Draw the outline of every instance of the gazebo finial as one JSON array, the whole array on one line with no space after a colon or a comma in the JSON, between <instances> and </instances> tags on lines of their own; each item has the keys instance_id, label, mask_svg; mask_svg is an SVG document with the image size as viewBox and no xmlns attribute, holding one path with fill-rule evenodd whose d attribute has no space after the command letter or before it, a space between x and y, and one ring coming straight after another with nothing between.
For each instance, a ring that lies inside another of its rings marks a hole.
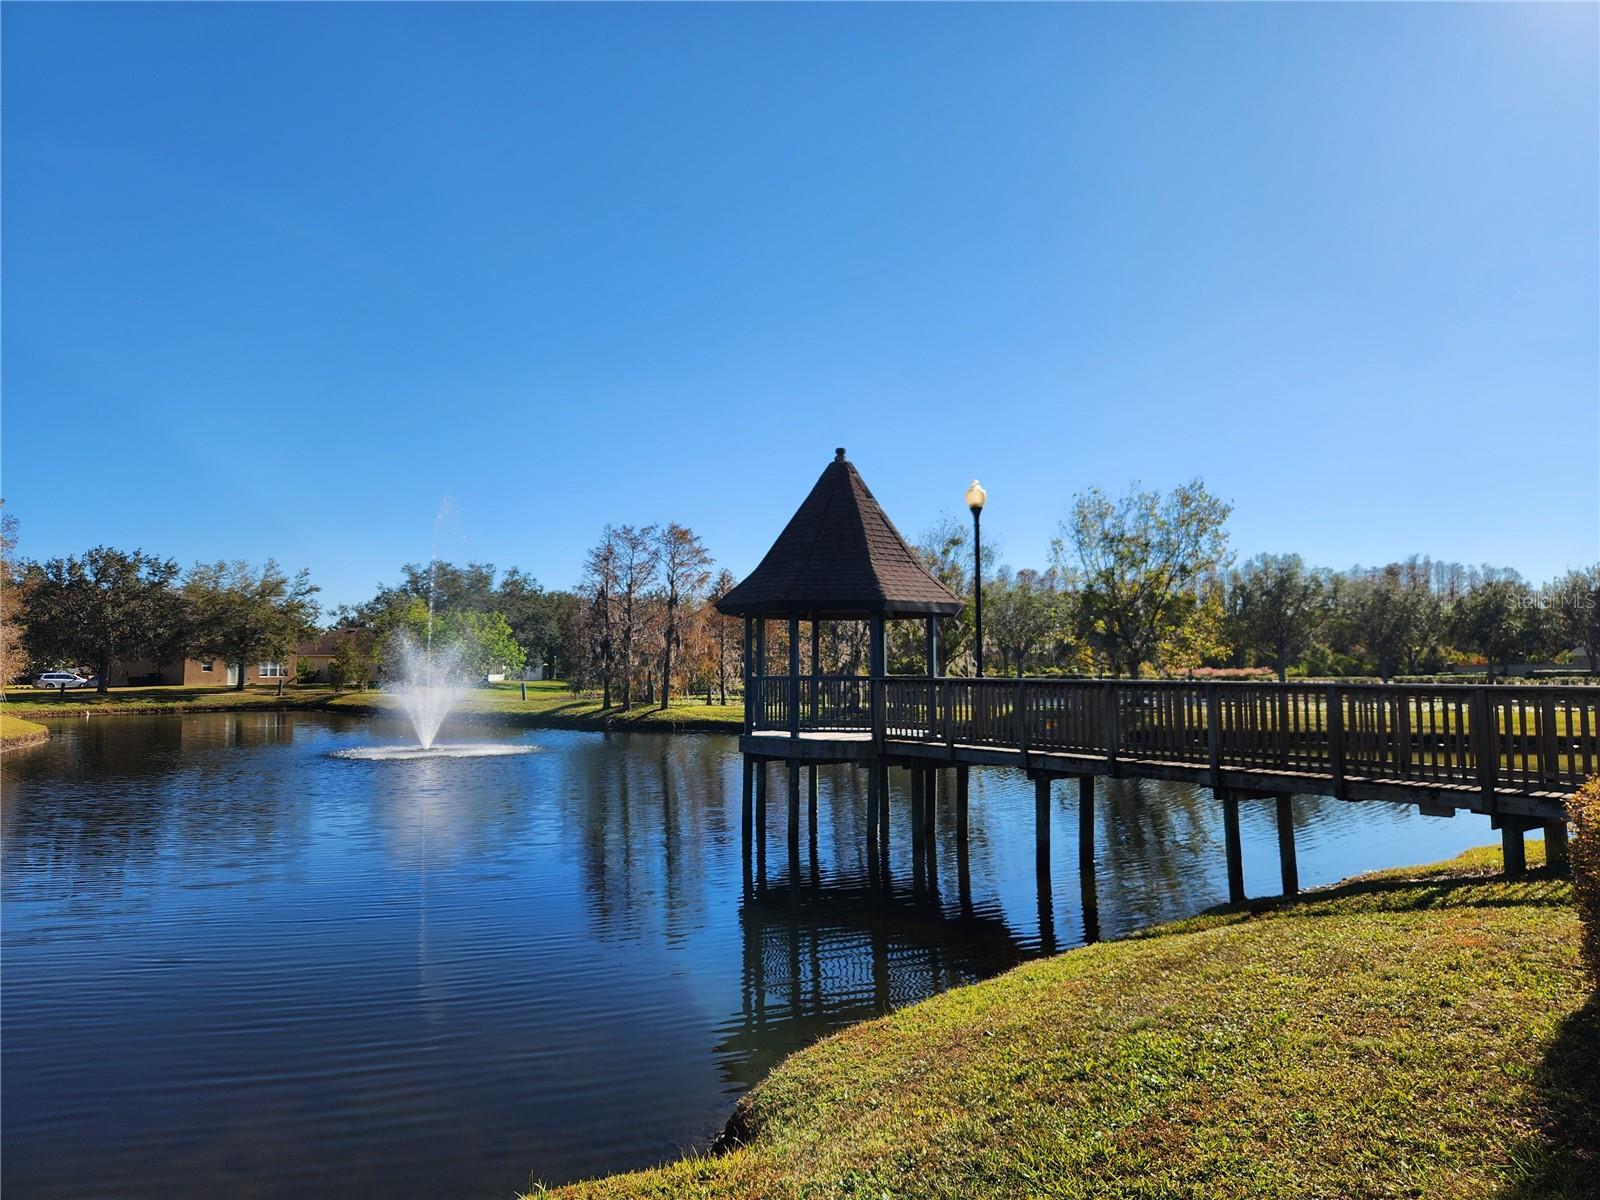
<instances>
[{"instance_id":1,"label":"gazebo finial","mask_svg":"<svg viewBox=\"0 0 1600 1200\"><path fill-rule=\"evenodd\" d=\"M843 462L846 458L846 451L844 447L837 447L835 461L838 462Z\"/></svg>"}]
</instances>

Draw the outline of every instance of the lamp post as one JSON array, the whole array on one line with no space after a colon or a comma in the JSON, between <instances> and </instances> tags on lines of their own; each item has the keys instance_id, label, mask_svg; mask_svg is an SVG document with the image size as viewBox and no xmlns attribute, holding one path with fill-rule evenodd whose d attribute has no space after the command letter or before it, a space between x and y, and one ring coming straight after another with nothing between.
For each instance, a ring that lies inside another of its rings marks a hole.
<instances>
[{"instance_id":1,"label":"lamp post","mask_svg":"<svg viewBox=\"0 0 1600 1200\"><path fill-rule=\"evenodd\" d=\"M981 559L981 513L986 500L986 492L975 478L965 495L967 505L972 513L974 524L974 593L975 615L975 660L976 676L980 678L984 676Z\"/></svg>"}]
</instances>

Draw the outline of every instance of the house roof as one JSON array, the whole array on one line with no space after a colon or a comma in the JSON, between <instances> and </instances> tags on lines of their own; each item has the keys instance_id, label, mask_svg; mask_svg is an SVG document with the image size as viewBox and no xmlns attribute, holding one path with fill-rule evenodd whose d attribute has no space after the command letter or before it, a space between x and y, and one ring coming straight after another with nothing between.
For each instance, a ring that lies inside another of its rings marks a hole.
<instances>
[{"instance_id":1,"label":"house roof","mask_svg":"<svg viewBox=\"0 0 1600 1200\"><path fill-rule=\"evenodd\" d=\"M295 649L295 655L303 657L330 656L336 654L340 645L352 636L353 630L336 630L323 631L317 638L300 643Z\"/></svg>"},{"instance_id":2,"label":"house roof","mask_svg":"<svg viewBox=\"0 0 1600 1200\"><path fill-rule=\"evenodd\" d=\"M878 616L950 615L959 611L964 603L931 573L889 520L841 448L755 570L717 603L717 610L727 615L775 615L845 619Z\"/></svg>"}]
</instances>

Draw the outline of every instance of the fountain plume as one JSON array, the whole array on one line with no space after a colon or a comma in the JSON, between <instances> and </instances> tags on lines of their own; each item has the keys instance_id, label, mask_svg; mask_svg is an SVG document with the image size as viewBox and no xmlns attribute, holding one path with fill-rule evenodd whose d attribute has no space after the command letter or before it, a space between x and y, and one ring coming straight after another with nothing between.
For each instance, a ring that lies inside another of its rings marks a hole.
<instances>
[{"instance_id":1,"label":"fountain plume","mask_svg":"<svg viewBox=\"0 0 1600 1200\"><path fill-rule=\"evenodd\" d=\"M402 632L396 636L395 657L402 671L395 691L412 726L419 746L424 750L431 749L442 724L465 690L466 680L454 645L434 646L430 616L427 642L421 646L409 633Z\"/></svg>"}]
</instances>

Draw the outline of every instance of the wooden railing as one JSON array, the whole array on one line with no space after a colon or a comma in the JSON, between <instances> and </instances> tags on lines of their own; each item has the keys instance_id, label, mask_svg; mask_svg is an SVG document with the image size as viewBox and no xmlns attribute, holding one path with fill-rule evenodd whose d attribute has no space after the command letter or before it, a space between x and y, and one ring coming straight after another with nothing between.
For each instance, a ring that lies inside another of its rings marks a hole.
<instances>
[{"instance_id":1,"label":"wooden railing","mask_svg":"<svg viewBox=\"0 0 1600 1200\"><path fill-rule=\"evenodd\" d=\"M878 740L927 742L1052 754L1330 779L1336 794L1352 779L1525 792L1569 790L1600 769L1600 687L1266 683L892 677L876 680L853 676L787 676L752 679L751 729L760 731L868 733Z\"/></svg>"},{"instance_id":2,"label":"wooden railing","mask_svg":"<svg viewBox=\"0 0 1600 1200\"><path fill-rule=\"evenodd\" d=\"M767 731L836 732L870 731L872 727L872 680L861 676L781 676L756 677L749 681L752 698L746 713L755 715L753 728Z\"/></svg>"}]
</instances>

